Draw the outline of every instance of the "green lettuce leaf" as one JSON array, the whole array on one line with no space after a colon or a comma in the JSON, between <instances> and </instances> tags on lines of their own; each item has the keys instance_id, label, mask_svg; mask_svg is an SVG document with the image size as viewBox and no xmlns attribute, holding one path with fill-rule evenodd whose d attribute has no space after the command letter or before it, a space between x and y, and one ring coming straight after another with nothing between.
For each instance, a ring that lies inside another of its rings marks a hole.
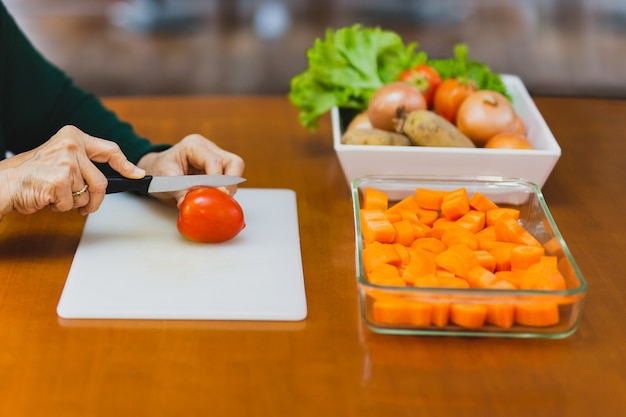
<instances>
[{"instance_id":1,"label":"green lettuce leaf","mask_svg":"<svg viewBox=\"0 0 626 417\"><path fill-rule=\"evenodd\" d=\"M358 24L337 30L327 29L325 39L317 39L312 48L307 51L308 69L292 78L289 96L291 103L300 110L299 119L303 126L310 130L315 130L318 126L319 118L326 113L334 106L361 110L366 108L372 94L383 84L396 80L402 70L426 61L427 57L424 52L416 52L417 43L405 44L398 34L378 28L365 28Z\"/></svg>"},{"instance_id":2,"label":"green lettuce leaf","mask_svg":"<svg viewBox=\"0 0 626 417\"><path fill-rule=\"evenodd\" d=\"M488 66L480 62L471 59L469 53L467 45L463 44L457 44L454 48L454 55L452 58L438 59L431 59L427 63L437 70L443 79L456 78L463 82L473 81L479 90L493 90L501 93L510 99L505 86L499 75L492 72Z\"/></svg>"}]
</instances>

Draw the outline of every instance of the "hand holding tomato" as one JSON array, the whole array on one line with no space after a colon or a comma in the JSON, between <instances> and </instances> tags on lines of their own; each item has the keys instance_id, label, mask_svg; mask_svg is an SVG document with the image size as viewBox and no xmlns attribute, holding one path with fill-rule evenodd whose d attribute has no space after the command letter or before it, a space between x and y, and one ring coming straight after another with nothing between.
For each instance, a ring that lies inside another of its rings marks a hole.
<instances>
[{"instance_id":1,"label":"hand holding tomato","mask_svg":"<svg viewBox=\"0 0 626 417\"><path fill-rule=\"evenodd\" d=\"M217 188L199 187L189 191L182 201L177 222L177 227L181 235L192 241L208 243L217 243L226 241L235 237L245 226L244 214L242 208L236 200L225 192Z\"/></svg>"}]
</instances>

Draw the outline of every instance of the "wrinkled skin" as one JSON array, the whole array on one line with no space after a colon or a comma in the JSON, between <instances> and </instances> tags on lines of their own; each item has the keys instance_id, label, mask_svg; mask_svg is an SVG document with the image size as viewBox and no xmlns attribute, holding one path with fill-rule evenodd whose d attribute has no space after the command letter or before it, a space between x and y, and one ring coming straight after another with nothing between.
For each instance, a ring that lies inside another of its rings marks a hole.
<instances>
[{"instance_id":1,"label":"wrinkled skin","mask_svg":"<svg viewBox=\"0 0 626 417\"><path fill-rule=\"evenodd\" d=\"M187 136L170 149L159 153L149 153L140 160L137 165L151 175L158 176L201 174L219 174L241 176L245 168L245 164L242 158L235 154L224 150L211 141L198 134L192 134ZM165 193L156 197L169 204L180 206L185 196L186 190L173 193ZM230 186L225 189L231 195L235 194L237 186Z\"/></svg>"},{"instance_id":2,"label":"wrinkled skin","mask_svg":"<svg viewBox=\"0 0 626 417\"><path fill-rule=\"evenodd\" d=\"M237 155L224 151L212 142L199 135L190 135L168 150L158 153L150 153L144 156L136 166L127 160L116 143L91 136L72 126L65 126L43 144L36 148L19 154L0 162L0 218L11 211L30 214L47 207L54 211L67 211L77 208L82 215L94 212L100 207L105 195L107 180L93 162L107 163L123 176L130 178L141 178L146 175L177 175L203 173L216 174L241 175L245 166L243 160ZM171 204L181 204L185 192L159 195L160 199ZM88 191L76 197L71 194L81 189L88 184ZM233 194L237 187L232 187L228 191Z\"/></svg>"}]
</instances>

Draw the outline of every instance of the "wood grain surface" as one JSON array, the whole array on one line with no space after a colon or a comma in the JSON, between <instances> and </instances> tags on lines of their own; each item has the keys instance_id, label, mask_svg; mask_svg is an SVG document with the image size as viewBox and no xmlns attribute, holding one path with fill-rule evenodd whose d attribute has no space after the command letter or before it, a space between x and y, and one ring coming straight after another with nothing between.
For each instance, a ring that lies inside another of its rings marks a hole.
<instances>
[{"instance_id":1,"label":"wood grain surface","mask_svg":"<svg viewBox=\"0 0 626 417\"><path fill-rule=\"evenodd\" d=\"M626 405L626 225L623 212L626 205L626 101L536 97L535 101L562 148L562 156L543 189L548 205L590 288L581 326L575 334L562 340L399 336L374 334L361 324L357 303L354 257L354 230L350 194L332 146L329 118L324 118L318 132L308 132L299 126L296 111L285 97L167 97L109 99L105 102L140 133L156 142L176 142L190 132L199 132L246 159L247 187L288 188L296 191L309 318L299 323L132 320L61 320L55 312L85 221L75 212L61 214L43 211L29 216L10 214L0 222L0 416L261 416L599 416L622 416Z\"/></svg>"}]
</instances>

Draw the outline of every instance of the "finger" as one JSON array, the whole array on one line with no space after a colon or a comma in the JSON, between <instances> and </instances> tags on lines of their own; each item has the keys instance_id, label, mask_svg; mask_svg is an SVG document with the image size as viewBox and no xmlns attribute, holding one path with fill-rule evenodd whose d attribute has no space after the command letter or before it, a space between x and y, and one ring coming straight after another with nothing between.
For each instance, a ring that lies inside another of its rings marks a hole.
<instances>
[{"instance_id":1,"label":"finger","mask_svg":"<svg viewBox=\"0 0 626 417\"><path fill-rule=\"evenodd\" d=\"M111 141L98 138L86 134L84 142L87 157L94 162L107 163L112 168L123 176L130 178L143 178L146 174L144 170L138 167L128 160L117 144Z\"/></svg>"},{"instance_id":2,"label":"finger","mask_svg":"<svg viewBox=\"0 0 626 417\"><path fill-rule=\"evenodd\" d=\"M81 214L94 213L99 207L104 199L108 182L106 178L98 168L89 160L85 158L86 159L79 159L80 172L85 183L89 186L85 197L86 201L79 211Z\"/></svg>"},{"instance_id":3,"label":"finger","mask_svg":"<svg viewBox=\"0 0 626 417\"><path fill-rule=\"evenodd\" d=\"M72 192L73 203L73 208L79 208L83 207L88 204L89 200L88 184L85 183L79 190Z\"/></svg>"},{"instance_id":4,"label":"finger","mask_svg":"<svg viewBox=\"0 0 626 417\"><path fill-rule=\"evenodd\" d=\"M198 168L203 168L205 174L224 174L238 176L242 175L245 168L244 160L237 155L220 148L217 144L202 136L197 134L193 134L184 138L182 142L184 146L186 157L190 164Z\"/></svg>"}]
</instances>

